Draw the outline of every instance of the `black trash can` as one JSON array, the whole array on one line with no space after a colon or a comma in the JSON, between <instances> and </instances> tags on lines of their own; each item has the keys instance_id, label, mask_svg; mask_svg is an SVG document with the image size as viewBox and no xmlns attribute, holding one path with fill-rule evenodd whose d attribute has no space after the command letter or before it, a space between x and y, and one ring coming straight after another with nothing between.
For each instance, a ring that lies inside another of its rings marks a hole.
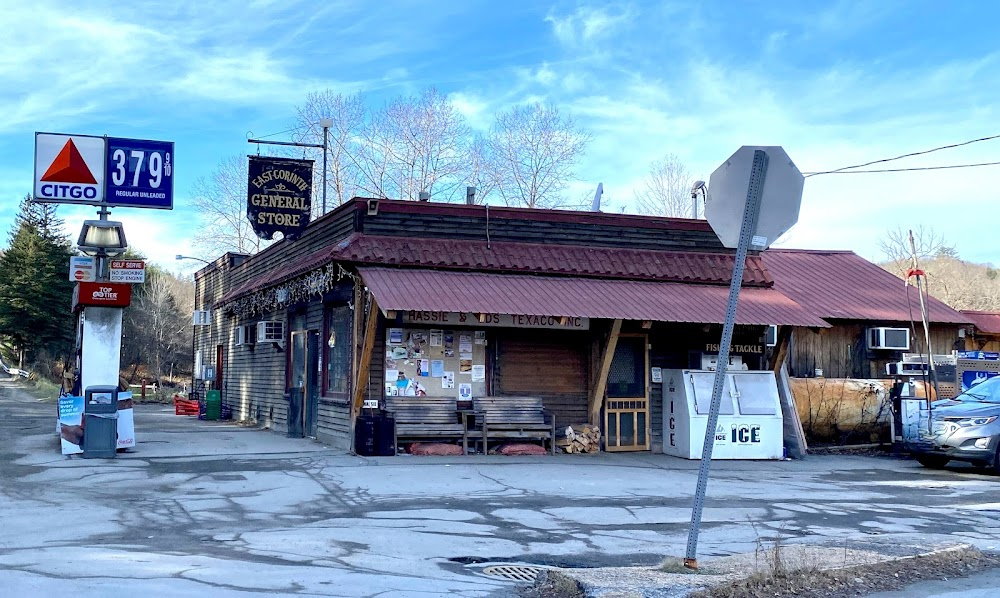
<instances>
[{"instance_id":1,"label":"black trash can","mask_svg":"<svg viewBox=\"0 0 1000 598\"><path fill-rule=\"evenodd\" d=\"M358 455L365 456L376 456L376 416L362 416L357 417L355 428L355 437L354 441L355 451Z\"/></svg>"},{"instance_id":2,"label":"black trash can","mask_svg":"<svg viewBox=\"0 0 1000 598\"><path fill-rule=\"evenodd\" d=\"M386 415L379 414L377 415L363 415L358 417L355 428L355 451L358 455L367 456L395 456L394 419Z\"/></svg>"},{"instance_id":3,"label":"black trash can","mask_svg":"<svg viewBox=\"0 0 1000 598\"><path fill-rule=\"evenodd\" d=\"M304 432L302 422L303 398L302 388L294 387L286 390L286 398L288 403L287 414L287 437L304 438Z\"/></svg>"}]
</instances>

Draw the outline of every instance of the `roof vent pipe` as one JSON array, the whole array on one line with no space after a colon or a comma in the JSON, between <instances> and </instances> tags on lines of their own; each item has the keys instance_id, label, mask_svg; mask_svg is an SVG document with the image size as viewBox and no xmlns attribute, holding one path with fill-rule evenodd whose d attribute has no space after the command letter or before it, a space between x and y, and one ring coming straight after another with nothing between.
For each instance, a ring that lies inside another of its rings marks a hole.
<instances>
[{"instance_id":1,"label":"roof vent pipe","mask_svg":"<svg viewBox=\"0 0 1000 598\"><path fill-rule=\"evenodd\" d=\"M427 202L430 201L430 193L426 191L420 191L419 194L419 201L423 202Z\"/></svg>"},{"instance_id":2,"label":"roof vent pipe","mask_svg":"<svg viewBox=\"0 0 1000 598\"><path fill-rule=\"evenodd\" d=\"M466 186L466 205L475 205L475 199L477 188L474 186Z\"/></svg>"},{"instance_id":3,"label":"roof vent pipe","mask_svg":"<svg viewBox=\"0 0 1000 598\"><path fill-rule=\"evenodd\" d=\"M596 212L601 212L600 208L601 200L603 193L603 183L599 183L596 190L593 201L591 211Z\"/></svg>"}]
</instances>

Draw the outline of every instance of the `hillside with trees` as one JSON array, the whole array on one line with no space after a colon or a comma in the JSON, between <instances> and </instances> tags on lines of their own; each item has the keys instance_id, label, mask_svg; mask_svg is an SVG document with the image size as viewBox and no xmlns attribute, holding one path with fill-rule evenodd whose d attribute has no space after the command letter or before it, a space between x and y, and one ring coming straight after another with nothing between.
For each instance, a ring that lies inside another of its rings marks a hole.
<instances>
[{"instance_id":1,"label":"hillside with trees","mask_svg":"<svg viewBox=\"0 0 1000 598\"><path fill-rule=\"evenodd\" d=\"M897 229L888 232L879 245L885 258L881 267L904 279L912 264L912 253L916 254L919 267L925 272L929 291L932 295L955 309L962 310L995 311L1000 310L1000 270L991 264L979 264L961 259L955 247L946 243L942 236L931 228L921 227L913 230L914 243L911 250L908 231Z\"/></svg>"}]
</instances>

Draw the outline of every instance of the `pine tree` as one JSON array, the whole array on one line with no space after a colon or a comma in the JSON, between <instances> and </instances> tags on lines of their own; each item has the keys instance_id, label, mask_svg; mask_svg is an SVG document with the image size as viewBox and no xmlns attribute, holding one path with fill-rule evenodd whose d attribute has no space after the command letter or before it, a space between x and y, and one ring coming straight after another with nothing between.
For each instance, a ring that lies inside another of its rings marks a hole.
<instances>
[{"instance_id":1,"label":"pine tree","mask_svg":"<svg viewBox=\"0 0 1000 598\"><path fill-rule=\"evenodd\" d=\"M45 353L52 359L67 358L72 352L74 341L74 319L70 311L73 283L68 280L68 262L72 252L70 243L62 231L63 222L56 216L56 205L32 203L29 195L22 202L9 238L9 246L0 259L0 334L10 338L20 353L19 360L31 361Z\"/></svg>"}]
</instances>

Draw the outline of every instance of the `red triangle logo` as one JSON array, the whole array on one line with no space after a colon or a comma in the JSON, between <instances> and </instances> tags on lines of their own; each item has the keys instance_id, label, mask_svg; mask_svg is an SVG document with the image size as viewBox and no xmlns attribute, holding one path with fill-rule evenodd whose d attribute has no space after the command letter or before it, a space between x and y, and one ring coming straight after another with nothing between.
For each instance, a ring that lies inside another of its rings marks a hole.
<instances>
[{"instance_id":1,"label":"red triangle logo","mask_svg":"<svg viewBox=\"0 0 1000 598\"><path fill-rule=\"evenodd\" d=\"M82 184L96 184L97 182L72 139L70 138L48 168L40 181L49 182L73 183Z\"/></svg>"}]
</instances>

